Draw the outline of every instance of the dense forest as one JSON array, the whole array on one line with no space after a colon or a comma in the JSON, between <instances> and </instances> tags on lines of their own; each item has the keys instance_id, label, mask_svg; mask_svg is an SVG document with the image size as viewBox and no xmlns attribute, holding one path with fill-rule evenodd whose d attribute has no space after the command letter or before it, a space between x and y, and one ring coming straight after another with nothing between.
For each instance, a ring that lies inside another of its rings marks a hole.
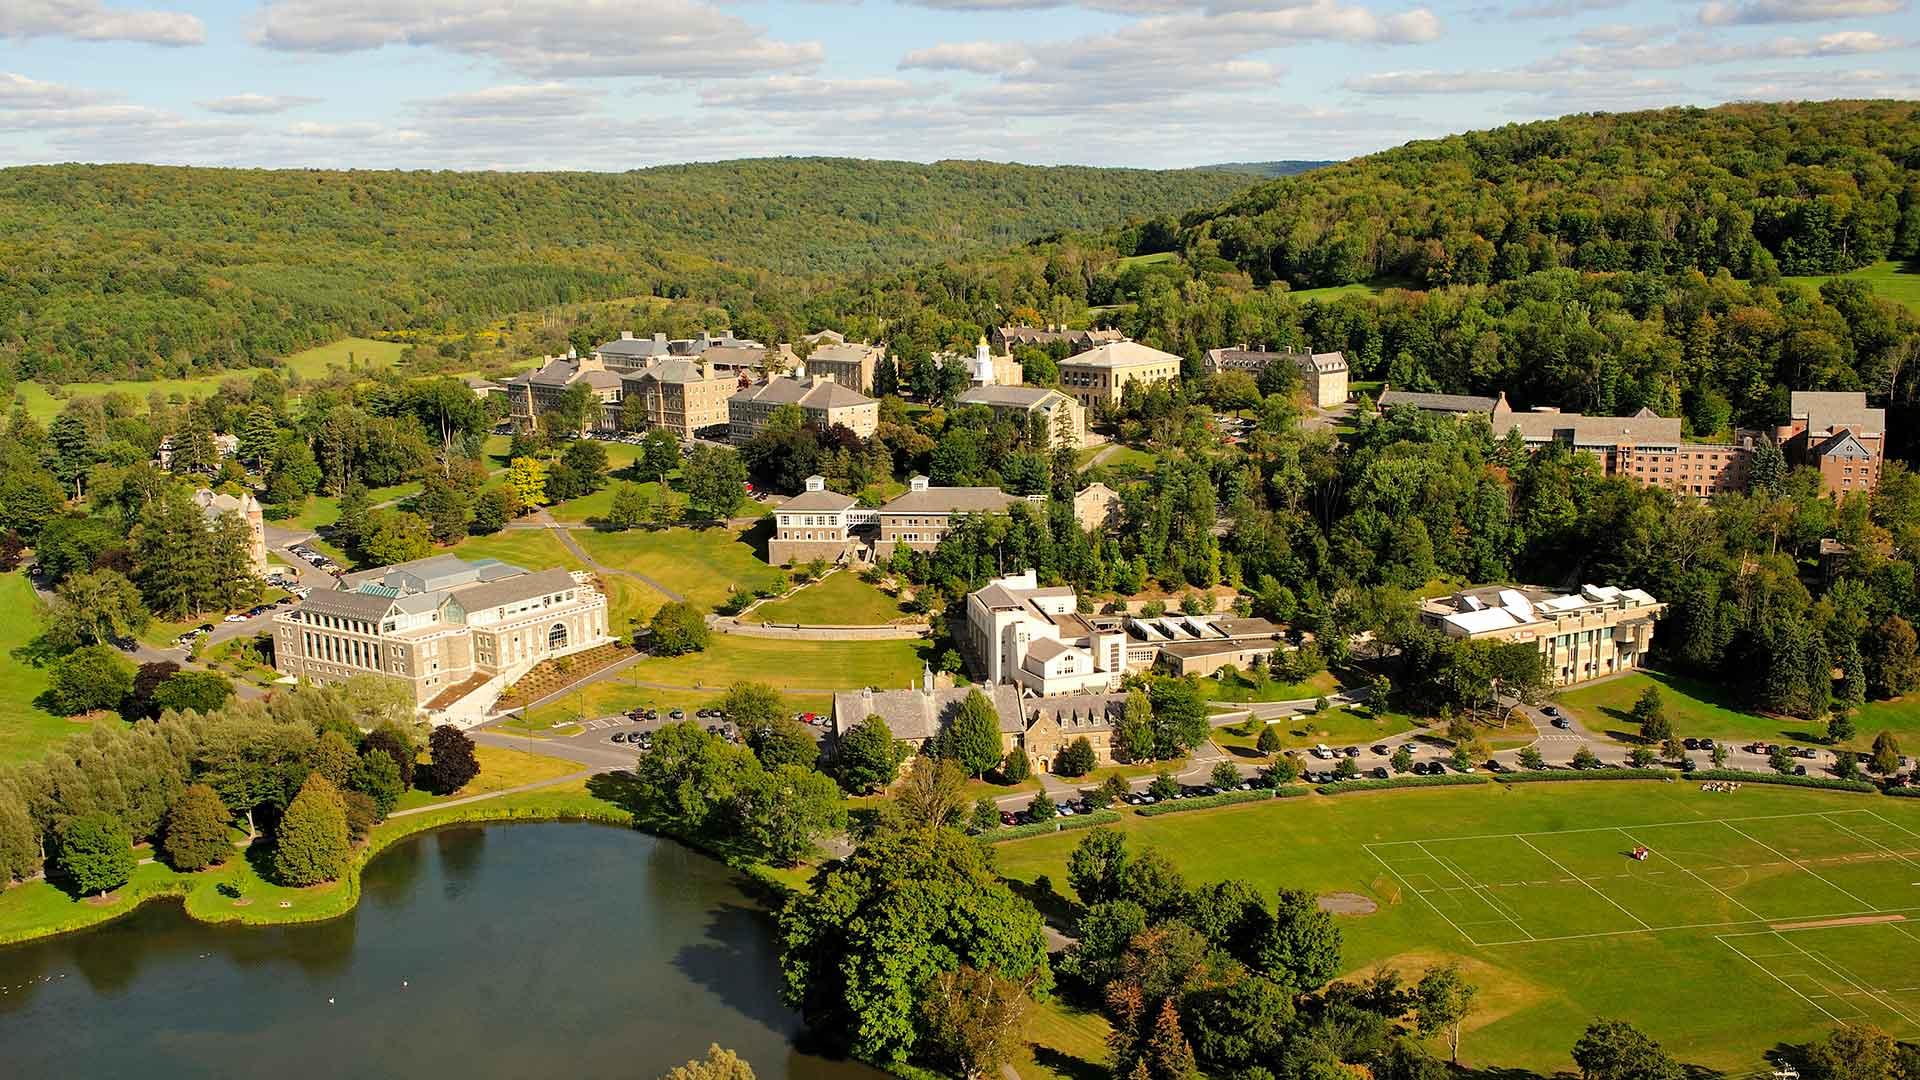
<instances>
[{"instance_id":1,"label":"dense forest","mask_svg":"<svg viewBox=\"0 0 1920 1080\"><path fill-rule=\"evenodd\" d=\"M1096 228L1218 200L1248 183L1244 174L1034 167L973 162L910 163L824 159L765 159L656 168L619 174L278 171L75 165L0 169L0 359L22 378L155 377L244 365L353 333L411 329L459 333L507 315L582 300L634 296L689 297L724 303L759 289L786 291L863 272L998 249L1062 230Z\"/></svg>"},{"instance_id":2,"label":"dense forest","mask_svg":"<svg viewBox=\"0 0 1920 1080\"><path fill-rule=\"evenodd\" d=\"M1920 106L1907 102L1826 102L1581 115L1424 141L1260 185L1215 210L1192 213L1181 221L1175 242L1191 261L1221 260L1250 275L1256 284L1282 280L1297 287L1339 285L1390 276L1426 285L1487 283L1559 266L1605 271L1731 270L1740 277L1852 270L1892 254L1911 257L1920 243Z\"/></svg>"}]
</instances>

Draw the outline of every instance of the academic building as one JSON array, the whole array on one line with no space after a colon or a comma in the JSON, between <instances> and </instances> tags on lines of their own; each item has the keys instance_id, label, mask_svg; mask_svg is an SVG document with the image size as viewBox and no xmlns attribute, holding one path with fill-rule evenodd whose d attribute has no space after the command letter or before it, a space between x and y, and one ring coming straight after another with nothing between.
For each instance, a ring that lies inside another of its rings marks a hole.
<instances>
[{"instance_id":1,"label":"academic building","mask_svg":"<svg viewBox=\"0 0 1920 1080\"><path fill-rule=\"evenodd\" d=\"M1578 593L1562 594L1549 589L1526 586L1486 586L1423 602L1421 620L1451 637L1536 643L1547 663L1548 683L1562 687L1641 667L1650 649L1656 621L1667 606L1642 590L1584 584Z\"/></svg>"},{"instance_id":2,"label":"academic building","mask_svg":"<svg viewBox=\"0 0 1920 1080\"><path fill-rule=\"evenodd\" d=\"M283 675L323 684L369 674L405 683L420 706L440 709L490 684L505 685L540 661L608 644L607 601L587 576L556 568L532 572L491 559L473 561L443 555L345 576L337 589L313 591L302 603L273 617L275 666Z\"/></svg>"},{"instance_id":3,"label":"academic building","mask_svg":"<svg viewBox=\"0 0 1920 1080\"><path fill-rule=\"evenodd\" d=\"M1059 365L1061 388L1085 409L1091 410L1100 400L1116 406L1120 403L1125 386L1130 383L1148 384L1173 380L1179 376L1182 364L1181 357L1126 340L1106 344L1063 360Z\"/></svg>"}]
</instances>

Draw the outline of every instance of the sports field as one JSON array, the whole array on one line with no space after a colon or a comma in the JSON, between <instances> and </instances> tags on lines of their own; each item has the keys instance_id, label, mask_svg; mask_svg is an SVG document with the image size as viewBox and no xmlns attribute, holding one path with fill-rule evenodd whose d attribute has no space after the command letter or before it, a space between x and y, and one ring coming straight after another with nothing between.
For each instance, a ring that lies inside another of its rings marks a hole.
<instances>
[{"instance_id":1,"label":"sports field","mask_svg":"<svg viewBox=\"0 0 1920 1080\"><path fill-rule=\"evenodd\" d=\"M1383 963L1413 977L1435 964L1456 963L1482 991L1461 1047L1463 1063L1551 1072L1570 1068L1569 1049L1594 1017L1627 1018L1687 1063L1736 1074L1752 1073L1776 1044L1814 1039L1840 1019L1868 1021L1899 1037L1920 1037L1920 800L1749 786L1727 795L1686 783L1575 782L1310 796L1151 819L1127 813L1119 826L1134 844L1156 847L1180 866L1191 884L1239 876L1266 890L1283 886L1355 894L1379 905L1371 915L1343 916L1343 970L1359 978ZM1029 883L1044 873L1064 891L1066 857L1079 837L1069 833L995 846L1001 873Z\"/></svg>"}]
</instances>

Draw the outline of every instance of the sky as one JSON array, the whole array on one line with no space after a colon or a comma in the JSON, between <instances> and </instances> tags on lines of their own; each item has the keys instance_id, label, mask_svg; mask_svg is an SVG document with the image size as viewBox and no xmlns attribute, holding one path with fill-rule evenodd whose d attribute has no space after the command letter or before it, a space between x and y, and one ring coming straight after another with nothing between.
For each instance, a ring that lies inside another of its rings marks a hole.
<instances>
[{"instance_id":1,"label":"sky","mask_svg":"<svg viewBox=\"0 0 1920 1080\"><path fill-rule=\"evenodd\" d=\"M1907 0L934 0L135 0L0 0L0 164L78 161L273 167L622 170L678 162L779 155L827 155L916 160L963 159L1163 168L1233 161L1344 158L1440 134L1573 113L1732 101L1920 96L1920 15Z\"/></svg>"}]
</instances>

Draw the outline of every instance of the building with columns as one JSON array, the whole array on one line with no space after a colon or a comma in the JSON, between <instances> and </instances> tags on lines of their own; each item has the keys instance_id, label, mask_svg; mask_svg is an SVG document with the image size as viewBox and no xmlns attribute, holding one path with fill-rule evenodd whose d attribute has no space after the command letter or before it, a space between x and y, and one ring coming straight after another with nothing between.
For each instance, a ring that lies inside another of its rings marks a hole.
<instances>
[{"instance_id":1,"label":"building with columns","mask_svg":"<svg viewBox=\"0 0 1920 1080\"><path fill-rule=\"evenodd\" d=\"M274 666L284 675L324 684L368 674L406 683L418 705L443 707L490 682L514 680L540 661L608 644L607 601L587 575L558 568L532 572L491 559L472 561L444 555L345 576L337 589L314 591L298 605L274 616Z\"/></svg>"}]
</instances>

